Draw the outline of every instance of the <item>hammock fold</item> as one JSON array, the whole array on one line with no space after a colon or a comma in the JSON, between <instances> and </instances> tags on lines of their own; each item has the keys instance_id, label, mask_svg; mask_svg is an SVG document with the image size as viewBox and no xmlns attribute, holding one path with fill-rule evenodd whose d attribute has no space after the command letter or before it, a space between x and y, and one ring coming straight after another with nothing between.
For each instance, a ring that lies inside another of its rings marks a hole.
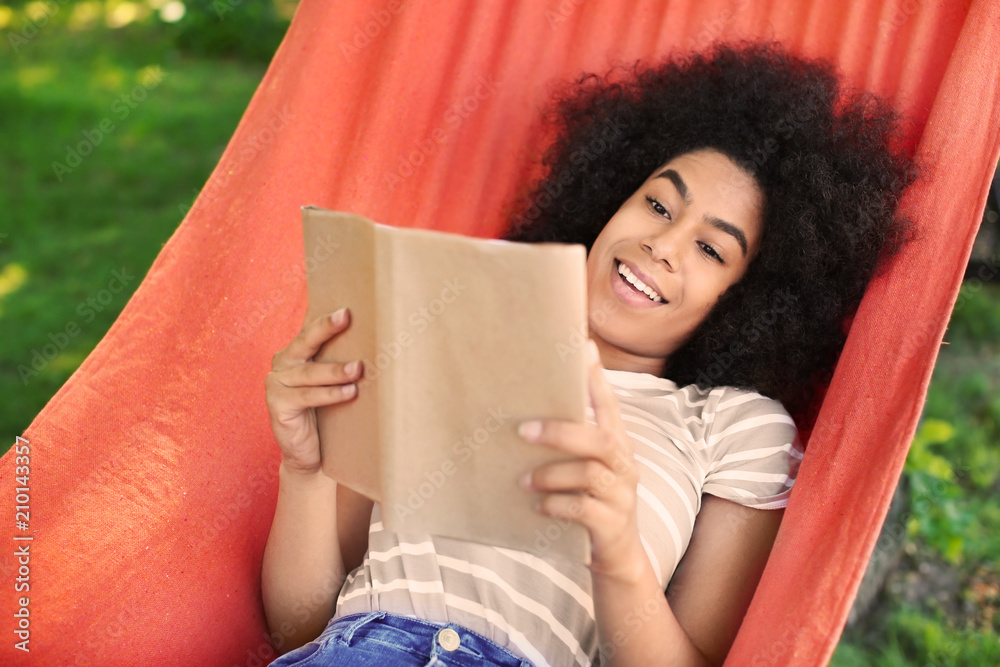
<instances>
[{"instance_id":1,"label":"hammock fold","mask_svg":"<svg viewBox=\"0 0 1000 667\"><path fill-rule=\"evenodd\" d=\"M920 414L936 355L962 279L1000 148L1000 4L997 0L907 1L692 0L617 2L610 0L495 0L418 3L304 0L273 62L204 190L107 335L29 426L31 540L15 541L15 450L0 461L1 516L10 536L0 558L4 636L0 656L4 665L262 665L274 657L260 599L260 563L275 504L279 453L270 430L262 383L273 355L298 331L307 306L299 206L310 204L355 212L382 222L487 236L503 233L535 167L546 136L538 118L554 80L707 46L715 40L774 38L801 54L834 59L848 83L888 98L912 123L914 145L928 170L903 203L920 228L920 238L868 289L816 424L775 548L727 665L822 665L832 654L882 524ZM16 649L12 639L20 597L30 598L30 654ZM30 592L13 590L21 563L13 551L27 545L30 553Z\"/></svg>"}]
</instances>

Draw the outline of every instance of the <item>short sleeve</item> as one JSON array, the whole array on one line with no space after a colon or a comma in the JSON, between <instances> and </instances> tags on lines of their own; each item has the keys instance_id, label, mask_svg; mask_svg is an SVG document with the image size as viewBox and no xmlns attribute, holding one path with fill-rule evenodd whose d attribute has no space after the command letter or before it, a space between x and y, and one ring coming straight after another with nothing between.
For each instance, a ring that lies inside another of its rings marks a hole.
<instances>
[{"instance_id":1,"label":"short sleeve","mask_svg":"<svg viewBox=\"0 0 1000 667\"><path fill-rule=\"evenodd\" d=\"M711 424L706 434L705 453L709 455L703 492L749 507L761 509L778 509L786 506L802 456L794 421L779 402L756 393L737 389L727 388L718 394L714 392L706 407L707 422Z\"/></svg>"}]
</instances>

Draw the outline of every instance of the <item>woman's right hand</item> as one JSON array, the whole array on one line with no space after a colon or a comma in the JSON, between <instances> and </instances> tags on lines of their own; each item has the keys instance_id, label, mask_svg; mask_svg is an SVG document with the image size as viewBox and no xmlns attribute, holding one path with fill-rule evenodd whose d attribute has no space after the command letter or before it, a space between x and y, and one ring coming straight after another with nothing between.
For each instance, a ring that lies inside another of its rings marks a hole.
<instances>
[{"instance_id":1,"label":"woman's right hand","mask_svg":"<svg viewBox=\"0 0 1000 667\"><path fill-rule=\"evenodd\" d=\"M302 473L315 473L321 469L321 455L315 408L350 401L357 393L356 381L361 377L362 365L359 360L347 363L333 362L317 362L312 359L324 344L347 329L350 323L349 311L345 308L306 324L288 346L274 355L271 370L265 380L266 400L275 437L282 452L282 464L290 471Z\"/></svg>"}]
</instances>

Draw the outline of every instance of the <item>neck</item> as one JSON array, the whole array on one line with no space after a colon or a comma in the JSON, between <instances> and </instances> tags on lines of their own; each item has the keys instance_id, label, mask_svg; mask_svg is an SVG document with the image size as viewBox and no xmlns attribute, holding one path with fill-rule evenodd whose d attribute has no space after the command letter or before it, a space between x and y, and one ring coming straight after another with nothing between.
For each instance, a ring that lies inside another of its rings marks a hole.
<instances>
[{"instance_id":1,"label":"neck","mask_svg":"<svg viewBox=\"0 0 1000 667\"><path fill-rule=\"evenodd\" d=\"M662 374L666 359L657 357L645 357L623 350L595 337L594 340L597 345L602 365L604 369L653 374L658 377Z\"/></svg>"}]
</instances>

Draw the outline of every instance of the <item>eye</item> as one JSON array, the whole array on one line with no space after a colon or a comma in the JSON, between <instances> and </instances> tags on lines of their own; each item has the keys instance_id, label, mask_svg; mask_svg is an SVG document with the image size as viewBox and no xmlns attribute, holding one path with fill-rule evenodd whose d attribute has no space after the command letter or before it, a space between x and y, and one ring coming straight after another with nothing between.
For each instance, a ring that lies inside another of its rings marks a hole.
<instances>
[{"instance_id":1,"label":"eye","mask_svg":"<svg viewBox=\"0 0 1000 667\"><path fill-rule=\"evenodd\" d=\"M657 214L668 219L672 219L669 212L667 210L658 200L653 197L647 195L645 198L648 203L650 208Z\"/></svg>"},{"instance_id":2,"label":"eye","mask_svg":"<svg viewBox=\"0 0 1000 667\"><path fill-rule=\"evenodd\" d=\"M703 252L710 258L716 261L721 264L726 264L723 258L713 246L709 244L703 242L699 242L699 246L701 247Z\"/></svg>"}]
</instances>

